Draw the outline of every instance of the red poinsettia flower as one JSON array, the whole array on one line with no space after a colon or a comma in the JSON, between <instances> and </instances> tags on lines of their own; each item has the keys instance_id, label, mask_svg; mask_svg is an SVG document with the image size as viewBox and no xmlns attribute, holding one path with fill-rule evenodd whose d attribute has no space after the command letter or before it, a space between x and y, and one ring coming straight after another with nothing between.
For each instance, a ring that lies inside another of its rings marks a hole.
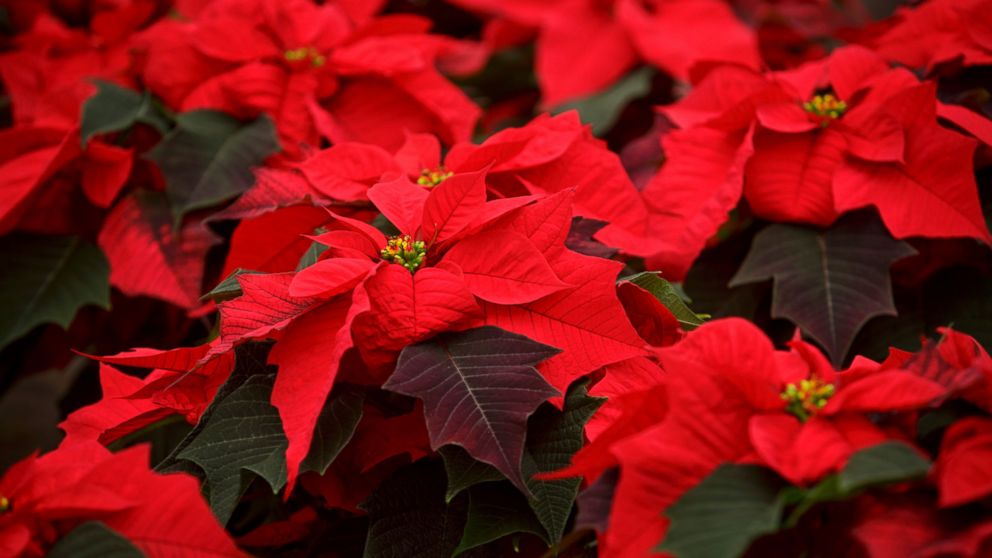
<instances>
[{"instance_id":1,"label":"red poinsettia flower","mask_svg":"<svg viewBox=\"0 0 992 558\"><path fill-rule=\"evenodd\" d=\"M898 371L881 371L863 367L835 373L822 354L816 349L801 341L794 341L792 357L802 360L803 365L780 367L780 375L750 379L757 382L753 389L779 390L780 401L775 407L750 418L749 429L751 442L763 462L795 484L808 484L820 480L825 474L838 471L855 451L883 441L891 436L868 419L867 414L916 410L924 408L944 395L946 390L939 384L928 379Z\"/></svg>"},{"instance_id":2,"label":"red poinsettia flower","mask_svg":"<svg viewBox=\"0 0 992 558\"><path fill-rule=\"evenodd\" d=\"M578 215L608 222L607 226L595 234L598 241L637 256L654 253L647 229L647 210L616 155L609 151L603 142L595 138L573 110L556 116L541 115L523 127L506 129L491 136L480 145L464 142L455 145L442 160L441 142L434 135L408 133L402 145L393 153L375 145L347 141L314 153L288 168L267 168L256 171L256 184L240 199L213 219L243 218L232 239L225 275L238 267L260 271L287 271L295 268L300 256L310 243L298 235L308 234L328 221L327 213L304 205L325 205L352 217L361 217L360 207L370 199L369 188L380 181L392 181L400 174L428 190L454 175L488 168L486 183L490 198L506 198L556 193L568 189L574 190L573 209Z\"/></svg>"},{"instance_id":3,"label":"red poinsettia flower","mask_svg":"<svg viewBox=\"0 0 992 558\"><path fill-rule=\"evenodd\" d=\"M883 57L916 68L931 69L940 64L958 62L965 66L987 65L992 63L992 20L989 16L987 3L983 0L930 0L912 8L908 7L900 8L887 31L871 38L868 43Z\"/></svg>"},{"instance_id":4,"label":"red poinsettia flower","mask_svg":"<svg viewBox=\"0 0 992 558\"><path fill-rule=\"evenodd\" d=\"M289 442L287 457L291 484L310 444L315 421L337 376L344 353L354 346L364 365L364 371L348 370L348 380L381 385L403 348L443 332L491 324L563 350L539 366L549 383L564 392L571 381L604 365L643 354L645 346L629 323L616 297L615 280L620 264L571 252L563 246L571 219L570 191L561 192L531 205L532 196L486 201L485 171L455 174L434 185L415 184L405 176L373 186L367 195L401 234L390 238L362 221L334 215L328 232L313 238L328 248L316 263L296 273L240 275L243 296L221 304L220 342L210 353L219 354L248 339L278 337L269 359L280 368L273 391L273 403L279 410Z\"/></svg>"},{"instance_id":5,"label":"red poinsettia flower","mask_svg":"<svg viewBox=\"0 0 992 558\"><path fill-rule=\"evenodd\" d=\"M643 193L654 214L653 228L662 235L664 248L651 263L680 278L708 240L724 222L742 194L756 214L767 219L829 226L841 213L868 206L876 207L893 237L973 237L987 242L992 239L985 225L971 168L975 141L937 125L934 84L921 84L906 70L890 69L881 58L860 46L836 49L829 59L804 66L794 71L762 75L740 67L723 66L712 69L686 98L663 112L682 128L662 138L667 161Z\"/></svg>"},{"instance_id":6,"label":"red poinsettia flower","mask_svg":"<svg viewBox=\"0 0 992 558\"><path fill-rule=\"evenodd\" d=\"M668 522L659 514L723 462L753 462L765 464L796 484L812 483L841 468L855 451L897 436L869 421L868 413L921 409L946 393L938 383L900 370L883 370L866 364L845 372L835 372L818 350L798 340L792 343L792 351L776 351L764 333L744 319L727 319L710 322L689 333L684 340L656 351L663 370L635 358L606 368L607 377L592 392L613 398L586 427L591 443L574 456L571 466L550 476L556 478L581 474L591 480L610 467L620 466L620 475L604 545L610 556L642 556L663 537Z\"/></svg>"},{"instance_id":7,"label":"red poinsettia flower","mask_svg":"<svg viewBox=\"0 0 992 558\"><path fill-rule=\"evenodd\" d=\"M51 546L78 525L95 519L128 539L149 557L187 556L194 557L236 557L243 556L213 515L201 496L199 484L194 477L183 474L158 475L149 469L149 446L140 446L112 454L102 446L93 442L62 448L41 457L32 456L12 466L0 479L0 554L14 558L44 556Z\"/></svg>"},{"instance_id":8,"label":"red poinsettia flower","mask_svg":"<svg viewBox=\"0 0 992 558\"><path fill-rule=\"evenodd\" d=\"M455 4L496 15L498 24L508 21L516 25L539 30L536 45L536 72L545 106L554 106L571 99L605 90L641 61L653 65L679 79L686 80L693 65L702 61L727 61L757 68L759 61L754 33L736 18L730 6L721 0L560 0L552 2L533 0L507 2L488 0L456 0Z\"/></svg>"},{"instance_id":9,"label":"red poinsettia flower","mask_svg":"<svg viewBox=\"0 0 992 558\"><path fill-rule=\"evenodd\" d=\"M163 21L144 36L149 57L144 76L152 91L176 109L214 108L246 119L265 112L274 119L284 149L299 155L300 143L317 147L321 136L335 143L356 140L395 148L402 140L402 130L438 133L448 143L468 139L480 111L432 67L441 44L426 33L430 21L411 16L390 16L359 22L339 3L317 4L308 0L224 0L211 3L188 21Z\"/></svg>"},{"instance_id":10,"label":"red poinsettia flower","mask_svg":"<svg viewBox=\"0 0 992 558\"><path fill-rule=\"evenodd\" d=\"M126 3L117 11L100 11L91 18L92 34L69 27L47 14L37 17L30 30L17 37L17 50L0 55L0 74L12 103L14 125L0 133L0 165L4 178L0 203L0 233L16 228L52 233L74 232L86 225L86 219L80 217L79 206L86 203L78 196L80 188L90 204L104 209L114 201L130 175L133 159L133 149L109 144L95 138L82 147L78 130L82 103L96 90L91 80L102 79L128 84L132 62L126 39L151 15L149 10L134 11L135 5ZM111 33L104 22L119 16L125 20Z\"/></svg>"}]
</instances>

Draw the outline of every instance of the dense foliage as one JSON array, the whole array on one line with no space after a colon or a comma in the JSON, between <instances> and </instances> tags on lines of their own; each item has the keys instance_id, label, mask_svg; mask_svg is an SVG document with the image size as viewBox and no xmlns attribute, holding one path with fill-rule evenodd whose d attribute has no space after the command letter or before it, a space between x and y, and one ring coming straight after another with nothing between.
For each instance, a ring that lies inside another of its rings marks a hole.
<instances>
[{"instance_id":1,"label":"dense foliage","mask_svg":"<svg viewBox=\"0 0 992 558\"><path fill-rule=\"evenodd\" d=\"M0 5L0 556L582 557L992 557L992 156L992 0L9 0Z\"/></svg>"}]
</instances>

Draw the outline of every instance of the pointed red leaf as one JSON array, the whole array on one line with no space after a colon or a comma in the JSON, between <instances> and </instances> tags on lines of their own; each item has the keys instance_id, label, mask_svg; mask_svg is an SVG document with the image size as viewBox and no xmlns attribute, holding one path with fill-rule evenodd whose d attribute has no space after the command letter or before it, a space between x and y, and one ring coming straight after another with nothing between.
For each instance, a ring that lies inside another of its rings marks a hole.
<instances>
[{"instance_id":1,"label":"pointed red leaf","mask_svg":"<svg viewBox=\"0 0 992 558\"><path fill-rule=\"evenodd\" d=\"M852 159L838 168L834 181L835 204L838 210L844 211L871 205L876 206L888 230L897 238L913 236L942 237L974 237L987 243L992 241L983 216L974 177L972 160L976 141L941 127L936 122L935 85L924 84L900 92L887 100L886 109L906 126L905 163L869 163Z\"/></svg>"},{"instance_id":2,"label":"pointed red leaf","mask_svg":"<svg viewBox=\"0 0 992 558\"><path fill-rule=\"evenodd\" d=\"M337 200L364 200L370 186L380 179L384 173L401 170L390 153L379 146L344 142L319 152L299 164L299 168L313 187L324 195Z\"/></svg>"},{"instance_id":3,"label":"pointed red leaf","mask_svg":"<svg viewBox=\"0 0 992 558\"><path fill-rule=\"evenodd\" d=\"M541 376L533 366L556 354L556 349L495 327L483 327L456 334L445 334L429 342L408 347L401 353L395 372L384 385L385 389L420 398L424 401L424 411L433 450L450 443L462 446L476 459L493 465L524 492L528 493L521 469L521 463L527 427L527 419L541 403L558 394Z\"/></svg>"},{"instance_id":4,"label":"pointed red leaf","mask_svg":"<svg viewBox=\"0 0 992 558\"><path fill-rule=\"evenodd\" d=\"M548 196L528 206L514 210L492 226L496 230L506 228L525 236L550 262L563 251L573 214L571 204L574 194L570 189L564 191Z\"/></svg>"},{"instance_id":5,"label":"pointed red leaf","mask_svg":"<svg viewBox=\"0 0 992 558\"><path fill-rule=\"evenodd\" d=\"M393 180L376 184L368 192L368 197L384 216L404 234L415 236L421 225L426 201L430 195L424 187L415 184L405 175L400 175Z\"/></svg>"},{"instance_id":6,"label":"pointed red leaf","mask_svg":"<svg viewBox=\"0 0 992 558\"><path fill-rule=\"evenodd\" d=\"M209 349L209 344L196 347L163 350L147 348L136 348L112 355L102 356L96 356L76 351L77 353L103 363L121 366L128 366L142 368L156 368L177 371L187 371L193 368L196 362L206 354Z\"/></svg>"},{"instance_id":7,"label":"pointed red leaf","mask_svg":"<svg viewBox=\"0 0 992 558\"><path fill-rule=\"evenodd\" d=\"M471 292L482 299L499 304L521 304L530 302L570 287L558 278L543 255L524 236L508 231L491 231L471 236L457 243L445 256L443 261L456 263L464 273L466 285Z\"/></svg>"},{"instance_id":8,"label":"pointed red leaf","mask_svg":"<svg viewBox=\"0 0 992 558\"><path fill-rule=\"evenodd\" d=\"M333 258L319 261L297 273L292 280L289 287L289 295L296 297L320 296L324 298L329 298L350 290L370 272L377 265L368 259Z\"/></svg>"},{"instance_id":9,"label":"pointed red leaf","mask_svg":"<svg viewBox=\"0 0 992 558\"><path fill-rule=\"evenodd\" d=\"M129 296L146 295L189 309L197 307L202 289L203 272L206 253L218 239L199 222L189 222L177 232L172 227L173 218L165 198L156 193L124 198L109 214L99 235L98 242L111 264L111 283Z\"/></svg>"},{"instance_id":10,"label":"pointed red leaf","mask_svg":"<svg viewBox=\"0 0 992 558\"><path fill-rule=\"evenodd\" d=\"M144 381L122 373L104 363L100 367L100 382L102 390L102 399L96 403L79 409L72 413L58 427L67 433L63 446L72 445L88 441L95 441L105 445L127 434L173 414L171 409L160 407L148 399L142 400L133 400L126 397L142 388Z\"/></svg>"},{"instance_id":11,"label":"pointed red leaf","mask_svg":"<svg viewBox=\"0 0 992 558\"><path fill-rule=\"evenodd\" d=\"M443 242L452 238L473 222L482 210L486 200L485 170L481 171L457 174L449 178L433 189L425 202L422 219L423 227L422 238L430 245Z\"/></svg>"},{"instance_id":12,"label":"pointed red leaf","mask_svg":"<svg viewBox=\"0 0 992 558\"><path fill-rule=\"evenodd\" d=\"M219 304L221 319L219 342L211 348L208 357L226 352L245 340L263 338L275 331L283 329L295 318L321 304L324 299L316 297L294 297L289 294L289 287L295 274L291 273L277 274L243 274L237 277L243 293L240 297Z\"/></svg>"},{"instance_id":13,"label":"pointed red leaf","mask_svg":"<svg viewBox=\"0 0 992 558\"><path fill-rule=\"evenodd\" d=\"M280 208L300 204L313 197L316 192L299 172L291 170L265 167L255 170L255 184L228 207L210 216L209 221L243 219L251 219Z\"/></svg>"},{"instance_id":14,"label":"pointed red leaf","mask_svg":"<svg viewBox=\"0 0 992 558\"><path fill-rule=\"evenodd\" d=\"M664 137L662 141L667 158L659 173L652 179L643 192L649 210L650 228L659 237L661 245L658 253L649 258L650 268L662 270L670 280L678 280L684 277L692 263L712 236L727 219L730 211L737 206L743 187L744 164L753 151L750 133L731 133L700 127L688 130L676 131Z\"/></svg>"},{"instance_id":15,"label":"pointed red leaf","mask_svg":"<svg viewBox=\"0 0 992 558\"><path fill-rule=\"evenodd\" d=\"M328 395L331 391L345 351L352 346L351 324L356 314L368 307L364 292L356 291L353 296L342 296L316 309L294 321L286 329L285 334L271 350L269 361L279 367L272 393L272 404L278 409L289 444L286 450L287 476L287 495L291 492L301 463L310 449L314 428Z\"/></svg>"},{"instance_id":16,"label":"pointed red leaf","mask_svg":"<svg viewBox=\"0 0 992 558\"><path fill-rule=\"evenodd\" d=\"M310 245L310 241L301 235L313 234L315 229L328 222L330 218L324 209L307 206L294 206L279 209L253 218L242 220L231 237L230 247L222 276L227 277L238 268L264 272L283 272L295 270L300 258Z\"/></svg>"},{"instance_id":17,"label":"pointed red leaf","mask_svg":"<svg viewBox=\"0 0 992 558\"><path fill-rule=\"evenodd\" d=\"M562 349L561 353L539 367L546 379L556 388L564 392L571 381L606 364L645 354L645 344L636 333L627 318L617 297L615 287L616 276L622 266L617 262L566 252L553 267L563 282L577 286L550 295L525 305L507 306L484 302L485 322L529 337L535 340Z\"/></svg>"},{"instance_id":18,"label":"pointed red leaf","mask_svg":"<svg viewBox=\"0 0 992 558\"><path fill-rule=\"evenodd\" d=\"M799 134L784 134L775 132L759 131L754 138L754 152L746 167L745 195L750 205L758 215L773 221L801 222L822 225L833 223L838 214L834 207L832 184L835 169L842 162L846 145L844 135L832 127L812 132Z\"/></svg>"}]
</instances>

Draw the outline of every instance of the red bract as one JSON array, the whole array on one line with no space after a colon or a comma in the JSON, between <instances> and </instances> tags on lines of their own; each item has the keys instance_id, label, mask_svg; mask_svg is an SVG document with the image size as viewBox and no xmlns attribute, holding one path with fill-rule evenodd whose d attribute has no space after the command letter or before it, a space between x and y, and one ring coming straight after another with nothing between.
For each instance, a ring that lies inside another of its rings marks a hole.
<instances>
[{"instance_id":1,"label":"red bract","mask_svg":"<svg viewBox=\"0 0 992 558\"><path fill-rule=\"evenodd\" d=\"M992 524L987 520L973 521L934 509L934 503L929 497L916 494L891 496L879 498L867 497L860 499L851 530L852 536L872 558L934 558L950 556L963 557L977 557L986 555L992 543Z\"/></svg>"},{"instance_id":2,"label":"red bract","mask_svg":"<svg viewBox=\"0 0 992 558\"><path fill-rule=\"evenodd\" d=\"M41 457L33 456L12 466L0 481L0 552L13 558L43 556L52 545L79 524L89 520L99 520L128 539L150 557L184 556L199 557L243 556L214 517L202 498L196 478L183 474L159 475L148 469L149 447L137 447L113 454L98 444L88 443L63 448Z\"/></svg>"},{"instance_id":3,"label":"red bract","mask_svg":"<svg viewBox=\"0 0 992 558\"><path fill-rule=\"evenodd\" d=\"M318 262L296 273L239 276L244 295L221 305L221 338L214 355L246 340L270 337L282 331L269 359L280 367L273 393L273 404L279 409L290 444L287 453L291 481L309 446L315 421L334 383L344 352L355 346L368 369L361 382L381 384L402 348L442 333L490 323L563 350L561 354L540 366L549 382L563 392L572 380L603 365L643 353L642 343L622 312L613 287L619 264L570 252L562 245L570 222L570 192L562 192L530 206L531 198L513 198L486 202L485 171L451 175L429 190L403 177L371 188L368 195L402 234L388 239L369 224L332 214L334 230L314 238L329 248Z\"/></svg>"},{"instance_id":4,"label":"red bract","mask_svg":"<svg viewBox=\"0 0 992 558\"><path fill-rule=\"evenodd\" d=\"M882 57L916 68L931 69L940 64L957 62L965 66L980 66L992 63L992 20L989 16L988 5L984 0L931 0L918 6L901 8L896 14L890 29L869 41L871 45Z\"/></svg>"},{"instance_id":5,"label":"red bract","mask_svg":"<svg viewBox=\"0 0 992 558\"><path fill-rule=\"evenodd\" d=\"M982 499L992 494L992 419L973 417L956 422L945 432L940 451L940 456L936 464L936 473L941 506L955 506Z\"/></svg>"},{"instance_id":6,"label":"red bract","mask_svg":"<svg viewBox=\"0 0 992 558\"><path fill-rule=\"evenodd\" d=\"M478 116L478 109L432 67L441 43L426 33L430 22L416 17L389 16L357 22L338 2L319 6L310 1L226 0L213 2L186 21L162 21L144 36L149 55L144 77L152 90L176 109L215 108L246 119L265 112L275 120L284 150L298 155L301 143L317 147L322 136L336 143L357 140L395 148L402 140L402 130L437 133L449 143L467 139Z\"/></svg>"},{"instance_id":7,"label":"red bract","mask_svg":"<svg viewBox=\"0 0 992 558\"><path fill-rule=\"evenodd\" d=\"M539 30L536 45L536 71L545 106L554 106L571 99L596 93L609 87L640 61L653 65L679 79L686 79L693 65L702 61L727 61L757 68L759 61L754 33L737 20L729 6L721 0L617 0L613 1L579 0L501 2L488 0L456 0L456 4L493 14L516 25Z\"/></svg>"},{"instance_id":8,"label":"red bract","mask_svg":"<svg viewBox=\"0 0 992 558\"><path fill-rule=\"evenodd\" d=\"M711 69L687 98L662 111L682 128L662 138L668 160L643 192L654 215L652 227L662 236L663 249L651 259L652 264L680 278L743 195L756 215L772 220L828 225L844 212L868 206L876 207L893 237L972 237L988 242L991 238L985 224L971 170L975 141L937 125L935 86L920 83L907 71L889 68L878 56L858 46L837 49L829 59L788 72L763 75L739 67L723 66Z\"/></svg>"},{"instance_id":9,"label":"red bract","mask_svg":"<svg viewBox=\"0 0 992 558\"><path fill-rule=\"evenodd\" d=\"M128 22L109 38L69 28L49 15L38 16L29 32L19 37L20 49L0 55L0 74L12 103L14 126L0 133L0 167L4 177L3 198L0 202L0 231L9 231L15 227L50 233L74 232L86 225L79 220L80 200L68 207L80 188L90 204L103 208L110 205L126 182L132 167L132 149L93 140L81 147L79 132L80 106L95 90L90 80L101 79L127 83L132 60L124 40L150 15L145 12L144 17ZM59 180L59 174L70 176L71 180Z\"/></svg>"},{"instance_id":10,"label":"red bract","mask_svg":"<svg viewBox=\"0 0 992 558\"><path fill-rule=\"evenodd\" d=\"M425 187L432 187L453 174L488 169L486 183L490 197L505 198L556 193L568 189L574 189L573 208L576 214L609 223L595 235L603 243L633 255L644 256L657 251L647 229L647 209L617 157L581 123L576 112L570 111L556 116L542 115L521 128L510 128L494 134L478 145L465 142L457 143L442 159L440 143L436 137L426 134L407 134L404 143L392 153L378 146L352 142L342 143L314 153L290 169L263 169L257 172L257 184L237 202L215 218L256 217L261 211L311 200L316 204L344 202L360 203L370 199L375 203L402 205L406 203L383 188L374 194L368 188L381 181L391 181L401 174ZM276 227L281 231L309 232L321 223L314 223L307 231L288 224ZM238 267L267 271L271 270L243 262L239 259ZM273 223L265 227L270 243ZM246 249L258 255L258 245Z\"/></svg>"},{"instance_id":11,"label":"red bract","mask_svg":"<svg viewBox=\"0 0 992 558\"><path fill-rule=\"evenodd\" d=\"M210 350L210 344L198 347L183 348L164 351L152 349L137 349L110 356L88 356L101 362L100 375L102 398L98 402L75 411L58 426L66 432L65 446L97 441L105 445L166 417L180 413L191 425L196 423L234 367L234 354L226 354L200 367L195 366ZM110 365L152 369L151 373L142 379L126 375Z\"/></svg>"},{"instance_id":12,"label":"red bract","mask_svg":"<svg viewBox=\"0 0 992 558\"><path fill-rule=\"evenodd\" d=\"M630 361L626 367L608 367L601 393L611 396L618 407L604 407L605 416L590 422L592 443L577 454L571 467L552 476L580 474L593 478L612 465L622 468L605 543L610 556L640 556L662 538L667 524L656 511L665 509L722 462L755 462L767 465L788 480L801 485L811 484L840 469L854 452L899 435L880 428L868 418L868 413L908 411L923 408L946 393L938 383L899 370L880 371L864 366L837 374L816 348L794 340L791 352L776 351L761 331L745 320L730 319L711 322L688 334L685 340L657 352L664 372Z\"/></svg>"}]
</instances>

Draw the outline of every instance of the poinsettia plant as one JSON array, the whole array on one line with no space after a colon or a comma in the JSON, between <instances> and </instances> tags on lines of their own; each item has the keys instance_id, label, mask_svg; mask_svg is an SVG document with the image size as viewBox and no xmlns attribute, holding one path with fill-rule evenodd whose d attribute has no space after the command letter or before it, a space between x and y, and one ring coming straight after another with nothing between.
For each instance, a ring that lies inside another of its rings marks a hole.
<instances>
[{"instance_id":1,"label":"poinsettia plant","mask_svg":"<svg viewBox=\"0 0 992 558\"><path fill-rule=\"evenodd\" d=\"M992 287L992 95L988 79L992 1L624 0L449 0L438 2L326 0L48 0L0 5L0 398L0 553L4 556L520 556L725 558L779 556L984 557L992 550Z\"/></svg>"}]
</instances>

